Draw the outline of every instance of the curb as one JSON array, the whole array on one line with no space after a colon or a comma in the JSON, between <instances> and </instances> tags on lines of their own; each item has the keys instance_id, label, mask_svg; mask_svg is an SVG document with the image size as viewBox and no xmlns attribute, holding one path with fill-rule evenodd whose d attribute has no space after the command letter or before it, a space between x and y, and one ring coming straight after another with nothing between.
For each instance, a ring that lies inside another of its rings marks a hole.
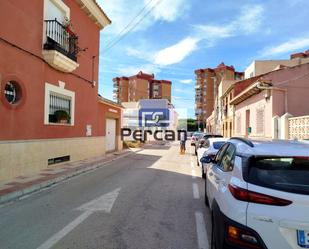
<instances>
[{"instance_id":1,"label":"curb","mask_svg":"<svg viewBox=\"0 0 309 249\"><path fill-rule=\"evenodd\" d=\"M73 178L80 175L84 173L90 172L102 167L107 164L121 158L129 155L133 153L141 151L142 149L141 150L124 152L117 155L113 158L102 163L100 163L71 172L55 178L47 181L32 185L32 186L9 193L5 195L0 196L0 205L2 205L19 199L22 197L29 195L57 184L71 178Z\"/></svg>"}]
</instances>

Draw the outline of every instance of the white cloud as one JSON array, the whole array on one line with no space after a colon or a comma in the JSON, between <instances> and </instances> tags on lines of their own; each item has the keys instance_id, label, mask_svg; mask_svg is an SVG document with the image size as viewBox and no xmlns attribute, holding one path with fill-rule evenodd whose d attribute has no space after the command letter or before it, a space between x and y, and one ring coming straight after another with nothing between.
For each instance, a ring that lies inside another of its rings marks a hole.
<instances>
[{"instance_id":1,"label":"white cloud","mask_svg":"<svg viewBox=\"0 0 309 249\"><path fill-rule=\"evenodd\" d=\"M180 83L186 84L190 84L194 81L191 79L185 79L183 80L179 80Z\"/></svg>"},{"instance_id":2,"label":"white cloud","mask_svg":"<svg viewBox=\"0 0 309 249\"><path fill-rule=\"evenodd\" d=\"M303 37L295 38L288 41L280 44L276 46L265 48L263 52L262 51L262 56L268 56L281 54L288 53L301 50L309 47L309 35L305 37Z\"/></svg>"},{"instance_id":3,"label":"white cloud","mask_svg":"<svg viewBox=\"0 0 309 249\"><path fill-rule=\"evenodd\" d=\"M261 27L263 16L264 8L260 5L252 5L248 6L243 6L237 18L230 22L226 24L220 25L213 25L209 24L203 25L194 25L195 32L196 36L208 41L208 45L213 45L213 43L221 39L232 37L238 35L248 35L258 31Z\"/></svg>"},{"instance_id":4,"label":"white cloud","mask_svg":"<svg viewBox=\"0 0 309 249\"><path fill-rule=\"evenodd\" d=\"M150 74L155 73L153 74L158 73L162 70L156 66L152 64L143 64L145 65L133 66L120 65L116 70L120 75L128 76L137 74L140 71L144 71L142 72Z\"/></svg>"},{"instance_id":5,"label":"white cloud","mask_svg":"<svg viewBox=\"0 0 309 249\"><path fill-rule=\"evenodd\" d=\"M246 34L250 34L255 32L260 29L262 22L263 17L262 12L263 14L264 8L260 5L255 5L253 6L244 6L242 9L238 19L235 20L232 24L234 30L237 31L242 31Z\"/></svg>"},{"instance_id":6,"label":"white cloud","mask_svg":"<svg viewBox=\"0 0 309 249\"><path fill-rule=\"evenodd\" d=\"M194 25L194 34L186 37L174 44L158 51L151 51L151 49L145 49L146 53L141 50L130 48L127 49L127 54L138 58L147 60L149 63L153 63L159 67L164 67L179 63L189 56L193 52L198 48L198 43L201 41L207 41L208 46L212 46L219 40L238 35L247 35L255 32L259 30L262 22L263 17L262 15L264 10L261 5L251 5L249 6L244 6L241 10L236 19L225 25ZM165 3L170 3L170 0L165 0ZM178 4L180 0L175 0Z\"/></svg>"},{"instance_id":7,"label":"white cloud","mask_svg":"<svg viewBox=\"0 0 309 249\"><path fill-rule=\"evenodd\" d=\"M194 38L190 37L188 37L171 46L163 49L155 53L154 58L154 63L161 66L170 65L175 64L180 62L193 52L193 51L197 49L197 44L199 40L199 39Z\"/></svg>"},{"instance_id":8,"label":"white cloud","mask_svg":"<svg viewBox=\"0 0 309 249\"><path fill-rule=\"evenodd\" d=\"M152 15L155 19L156 20L160 20L167 21L169 22L174 21L183 15L190 7L187 0L157 0L156 2L158 3L157 7L153 10ZM149 1L150 0L144 0L145 3Z\"/></svg>"},{"instance_id":9,"label":"white cloud","mask_svg":"<svg viewBox=\"0 0 309 249\"><path fill-rule=\"evenodd\" d=\"M214 40L221 39L233 36L231 26L227 26L211 25L194 25L195 29L197 32L197 36L208 40Z\"/></svg>"},{"instance_id":10,"label":"white cloud","mask_svg":"<svg viewBox=\"0 0 309 249\"><path fill-rule=\"evenodd\" d=\"M176 88L175 91L175 92L184 93L188 93L188 90L180 88Z\"/></svg>"},{"instance_id":11,"label":"white cloud","mask_svg":"<svg viewBox=\"0 0 309 249\"><path fill-rule=\"evenodd\" d=\"M133 47L127 47L126 49L126 53L128 56L132 56L140 59L151 61L153 57L153 54L150 52L145 52L144 50L132 48Z\"/></svg>"},{"instance_id":12,"label":"white cloud","mask_svg":"<svg viewBox=\"0 0 309 249\"><path fill-rule=\"evenodd\" d=\"M143 0L145 1L137 0L97 0L97 1L110 19L112 20L112 24L107 27L105 32L113 35L117 34L121 31L134 19L133 23L127 28L132 27L137 24L135 28L131 32L142 30L144 30L152 25L158 21L163 21L170 22L174 21L183 15L186 10L190 7L189 3L185 0ZM139 14L140 14L136 19L135 17ZM144 12L141 12L142 8ZM146 8L144 9L144 5Z\"/></svg>"}]
</instances>

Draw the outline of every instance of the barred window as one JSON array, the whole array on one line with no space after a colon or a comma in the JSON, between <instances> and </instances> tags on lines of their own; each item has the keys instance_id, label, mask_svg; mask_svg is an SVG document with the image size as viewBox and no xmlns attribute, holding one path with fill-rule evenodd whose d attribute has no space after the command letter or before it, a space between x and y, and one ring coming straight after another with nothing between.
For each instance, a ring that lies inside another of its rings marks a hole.
<instances>
[{"instance_id":1,"label":"barred window","mask_svg":"<svg viewBox=\"0 0 309 249\"><path fill-rule=\"evenodd\" d=\"M74 123L75 117L74 119L75 105L75 92L65 89L65 83L60 81L59 82L59 86L53 85L45 82L45 105L44 110L45 108L44 119L44 124L48 125L49 124L57 124L55 123L64 124L68 124L74 127Z\"/></svg>"},{"instance_id":2,"label":"barred window","mask_svg":"<svg viewBox=\"0 0 309 249\"><path fill-rule=\"evenodd\" d=\"M256 111L256 133L259 134L263 134L264 132L265 115L265 113L264 108L258 108Z\"/></svg>"},{"instance_id":3,"label":"barred window","mask_svg":"<svg viewBox=\"0 0 309 249\"><path fill-rule=\"evenodd\" d=\"M70 123L71 107L71 98L66 96L51 92L50 95L49 115L49 122L52 123L58 123L60 122L58 114L59 113L61 114L63 119L67 121L67 123ZM64 118L66 112L68 114L67 119L65 116Z\"/></svg>"}]
</instances>

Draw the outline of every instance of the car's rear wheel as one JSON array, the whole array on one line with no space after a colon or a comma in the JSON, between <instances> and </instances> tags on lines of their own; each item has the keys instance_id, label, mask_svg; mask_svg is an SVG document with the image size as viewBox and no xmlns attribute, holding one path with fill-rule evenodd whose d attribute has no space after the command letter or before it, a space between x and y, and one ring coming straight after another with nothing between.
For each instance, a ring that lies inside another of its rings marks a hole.
<instances>
[{"instance_id":1,"label":"car's rear wheel","mask_svg":"<svg viewBox=\"0 0 309 249\"><path fill-rule=\"evenodd\" d=\"M209 206L209 200L207 194L207 183L205 179L205 185L204 198L205 204L208 208Z\"/></svg>"}]
</instances>

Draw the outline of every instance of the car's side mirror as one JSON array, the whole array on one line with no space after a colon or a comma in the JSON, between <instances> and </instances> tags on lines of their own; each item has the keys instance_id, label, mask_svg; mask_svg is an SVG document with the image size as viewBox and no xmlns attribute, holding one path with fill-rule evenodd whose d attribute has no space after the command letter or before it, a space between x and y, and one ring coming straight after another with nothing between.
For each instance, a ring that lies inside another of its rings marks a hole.
<instances>
[{"instance_id":1,"label":"car's side mirror","mask_svg":"<svg viewBox=\"0 0 309 249\"><path fill-rule=\"evenodd\" d=\"M202 148L204 145L206 141L203 139L201 139L199 143L199 148Z\"/></svg>"},{"instance_id":2,"label":"car's side mirror","mask_svg":"<svg viewBox=\"0 0 309 249\"><path fill-rule=\"evenodd\" d=\"M204 164L209 163L213 162L213 161L212 157L208 156L205 156L201 158L200 161L202 163L206 163Z\"/></svg>"}]
</instances>

